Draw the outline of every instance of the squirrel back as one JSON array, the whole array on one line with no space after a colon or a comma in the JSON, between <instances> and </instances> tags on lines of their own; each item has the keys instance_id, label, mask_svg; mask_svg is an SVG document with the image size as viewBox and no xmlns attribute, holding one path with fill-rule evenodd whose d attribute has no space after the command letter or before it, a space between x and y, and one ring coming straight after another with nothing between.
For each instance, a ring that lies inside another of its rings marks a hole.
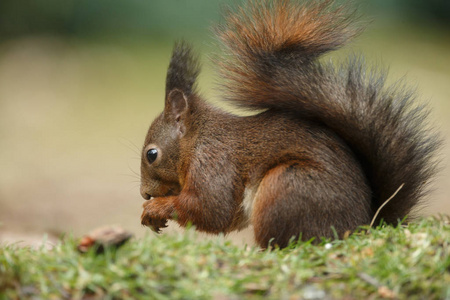
<instances>
[{"instance_id":1,"label":"squirrel back","mask_svg":"<svg viewBox=\"0 0 450 300\"><path fill-rule=\"evenodd\" d=\"M243 6L227 14L224 23L216 30L226 53L219 63L225 100L256 113L247 117L235 116L213 107L201 98L196 90L196 80L200 70L198 62L189 45L183 42L175 45L166 79L165 109L152 124L146 136L141 163L141 194L146 201L140 222L156 231L165 226L167 219L173 219L183 226L191 223L199 230L213 233L228 232L253 224L256 242L263 248L272 243L284 247L292 237L307 239L320 236L333 237L335 232L341 237L348 231L370 222L387 199L399 191L382 209L376 220L394 224L408 216L429 190L429 183L437 169L434 155L441 141L427 126L428 110L415 102L414 94L402 84L391 86L385 84L385 71L367 70L362 59L353 58L340 67L319 61L321 54L337 49L362 30L353 26L354 12L329 0L321 1L308 1L301 5L293 0L248 0Z\"/></svg>"},{"instance_id":2,"label":"squirrel back","mask_svg":"<svg viewBox=\"0 0 450 300\"><path fill-rule=\"evenodd\" d=\"M427 122L428 110L425 106L415 103L415 94L402 83L390 86L386 85L386 71L373 69L367 69L362 58L353 58L339 68L330 63L319 62L320 55L340 47L362 30L354 25L354 13L345 6L334 7L334 1L309 1L302 5L290 0L260 1L247 1L246 6L226 16L226 24L219 28L218 34L227 55L221 64L221 68L227 100L238 106L248 109L271 110L279 112L295 112L298 117L317 120L338 134L350 147L362 165L372 191L375 211L401 187L394 199L385 205L377 218L388 223L395 223L410 215L411 211L424 197L429 190L429 183L436 170L436 162L432 159L440 143L439 137L431 132Z\"/></svg>"}]
</instances>

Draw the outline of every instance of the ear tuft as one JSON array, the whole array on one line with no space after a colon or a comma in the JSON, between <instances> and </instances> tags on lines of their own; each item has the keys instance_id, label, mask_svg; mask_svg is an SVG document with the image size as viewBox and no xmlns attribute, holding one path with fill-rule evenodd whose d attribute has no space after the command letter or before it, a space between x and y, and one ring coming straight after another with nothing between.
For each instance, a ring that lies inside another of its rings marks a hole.
<instances>
[{"instance_id":1,"label":"ear tuft","mask_svg":"<svg viewBox=\"0 0 450 300\"><path fill-rule=\"evenodd\" d=\"M200 69L197 56L194 55L191 46L187 43L182 41L176 43L174 47L166 78L166 97L175 89L180 90L188 97L195 92L196 80L200 71Z\"/></svg>"}]
</instances>

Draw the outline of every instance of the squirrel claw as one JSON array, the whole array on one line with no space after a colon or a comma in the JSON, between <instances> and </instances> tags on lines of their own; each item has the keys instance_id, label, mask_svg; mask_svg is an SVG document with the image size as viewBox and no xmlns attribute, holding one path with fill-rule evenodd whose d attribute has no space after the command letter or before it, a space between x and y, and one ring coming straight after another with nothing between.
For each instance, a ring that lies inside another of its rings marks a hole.
<instances>
[{"instance_id":1,"label":"squirrel claw","mask_svg":"<svg viewBox=\"0 0 450 300\"><path fill-rule=\"evenodd\" d=\"M143 216L141 220L141 224L148 227L153 231L158 234L161 233L161 228L165 228L168 227L167 223L167 219L154 219L147 216Z\"/></svg>"}]
</instances>

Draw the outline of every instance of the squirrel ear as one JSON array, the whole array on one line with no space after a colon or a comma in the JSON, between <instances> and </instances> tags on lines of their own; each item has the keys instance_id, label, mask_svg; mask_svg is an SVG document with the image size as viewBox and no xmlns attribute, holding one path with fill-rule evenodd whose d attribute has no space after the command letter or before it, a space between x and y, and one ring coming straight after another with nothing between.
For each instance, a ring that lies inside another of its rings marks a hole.
<instances>
[{"instance_id":1,"label":"squirrel ear","mask_svg":"<svg viewBox=\"0 0 450 300\"><path fill-rule=\"evenodd\" d=\"M168 95L166 100L165 109L166 114L176 123L180 134L184 134L185 128L184 122L188 111L188 100L184 93L180 90L174 88Z\"/></svg>"},{"instance_id":2,"label":"squirrel ear","mask_svg":"<svg viewBox=\"0 0 450 300\"><path fill-rule=\"evenodd\" d=\"M175 89L174 88L169 94L166 101L166 110L170 110L167 112L169 113L174 117L176 121L179 121L182 114L183 114L187 111L188 105L187 98L181 90Z\"/></svg>"},{"instance_id":3,"label":"squirrel ear","mask_svg":"<svg viewBox=\"0 0 450 300\"><path fill-rule=\"evenodd\" d=\"M182 41L175 44L168 70L166 80L166 100L164 113L170 122L175 122L178 130L178 134L182 136L185 132L188 124L189 101L195 93L196 80L200 70L199 64L196 55L194 55L190 45Z\"/></svg>"}]
</instances>

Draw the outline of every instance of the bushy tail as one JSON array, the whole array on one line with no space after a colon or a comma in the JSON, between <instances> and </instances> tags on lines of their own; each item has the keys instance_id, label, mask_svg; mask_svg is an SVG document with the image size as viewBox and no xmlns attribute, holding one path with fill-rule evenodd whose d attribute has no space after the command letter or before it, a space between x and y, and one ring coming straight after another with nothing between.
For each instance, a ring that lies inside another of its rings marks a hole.
<instances>
[{"instance_id":1,"label":"bushy tail","mask_svg":"<svg viewBox=\"0 0 450 300\"><path fill-rule=\"evenodd\" d=\"M344 66L337 68L330 64L319 63L317 59L321 54L338 48L361 31L353 26L354 12L343 6L338 6L332 1L310 1L300 5L297 1L285 0L249 0L243 7L227 14L225 24L218 29L218 36L226 48L224 52L231 55L223 59L221 66L228 100L242 107L252 109L271 109L275 111L295 111L300 117L311 118L320 122L334 131L348 143L361 162L372 188L375 210L403 184L402 190L382 209L379 217L392 224L407 216L428 190L428 184L436 170L433 158L440 141L429 129L426 120L428 112L425 108L414 103L414 94L401 85L386 87L383 72L367 71L361 59L354 59Z\"/></svg>"}]
</instances>

